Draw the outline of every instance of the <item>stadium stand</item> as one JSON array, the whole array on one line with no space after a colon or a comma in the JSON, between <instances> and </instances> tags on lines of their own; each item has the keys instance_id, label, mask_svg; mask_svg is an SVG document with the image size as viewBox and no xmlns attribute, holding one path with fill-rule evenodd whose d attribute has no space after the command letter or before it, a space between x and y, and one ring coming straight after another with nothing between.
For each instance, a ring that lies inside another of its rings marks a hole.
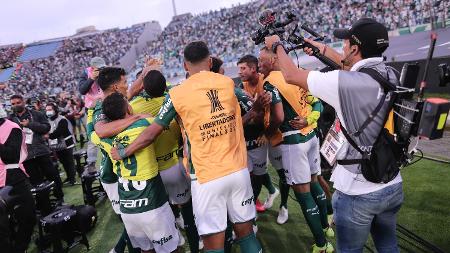
<instances>
[{"instance_id":1,"label":"stadium stand","mask_svg":"<svg viewBox=\"0 0 450 253\"><path fill-rule=\"evenodd\" d=\"M227 62L235 62L239 56L249 53L256 53L257 48L250 38L250 33L258 28L257 18L262 9L270 8L279 12L291 11L299 17L301 22L307 22L314 30L326 35L326 43L334 42L331 35L332 28L341 27L348 27L355 20L363 16L371 17L387 25L390 30L394 30L406 27L412 27L433 21L442 25L449 15L449 3L442 0L434 1L416 0L394 1L385 0L381 1L369 0L349 0L345 1L319 0L308 1L304 0L266 0L262 1L253 1L246 4L200 14L195 16L189 15L178 15L164 30L159 39L153 42L145 53L138 58L135 69L141 69L145 55L164 57L164 72L170 78L184 75L182 68L181 50L186 43L193 40L203 40L208 42L213 54ZM416 32L426 29L421 27Z\"/></svg>"},{"instance_id":2,"label":"stadium stand","mask_svg":"<svg viewBox=\"0 0 450 253\"><path fill-rule=\"evenodd\" d=\"M35 45L26 47L23 52L21 56L17 60L23 62L25 61L29 61L48 57L54 54L55 52L62 44L61 42L51 42L53 43L48 43Z\"/></svg>"}]
</instances>

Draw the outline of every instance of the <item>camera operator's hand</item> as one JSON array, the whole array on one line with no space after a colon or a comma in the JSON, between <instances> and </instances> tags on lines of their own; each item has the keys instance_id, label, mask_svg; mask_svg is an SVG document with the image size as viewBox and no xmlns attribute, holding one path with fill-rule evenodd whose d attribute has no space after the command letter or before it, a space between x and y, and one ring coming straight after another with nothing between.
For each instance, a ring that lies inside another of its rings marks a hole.
<instances>
[{"instance_id":1,"label":"camera operator's hand","mask_svg":"<svg viewBox=\"0 0 450 253\"><path fill-rule=\"evenodd\" d=\"M319 49L321 54L323 54L325 53L325 49L326 45L309 39L305 38L305 41L310 44L318 48ZM307 47L303 48L303 50L306 54L307 54L311 56L313 54L313 50L311 48Z\"/></svg>"},{"instance_id":2,"label":"camera operator's hand","mask_svg":"<svg viewBox=\"0 0 450 253\"><path fill-rule=\"evenodd\" d=\"M272 50L272 45L275 43L280 41L280 37L277 35L271 35L273 36L269 36L265 38L265 45L271 52Z\"/></svg>"},{"instance_id":3,"label":"camera operator's hand","mask_svg":"<svg viewBox=\"0 0 450 253\"><path fill-rule=\"evenodd\" d=\"M97 80L99 73L99 69L97 68L95 68L92 73L91 75L91 79L93 80Z\"/></svg>"}]
</instances>

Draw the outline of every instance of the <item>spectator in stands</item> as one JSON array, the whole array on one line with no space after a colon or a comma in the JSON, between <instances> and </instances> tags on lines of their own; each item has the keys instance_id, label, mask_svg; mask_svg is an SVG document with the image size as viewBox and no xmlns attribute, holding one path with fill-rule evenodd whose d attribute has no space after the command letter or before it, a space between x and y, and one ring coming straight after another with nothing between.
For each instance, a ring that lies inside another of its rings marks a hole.
<instances>
[{"instance_id":1,"label":"spectator in stands","mask_svg":"<svg viewBox=\"0 0 450 253\"><path fill-rule=\"evenodd\" d=\"M27 145L28 155L23 164L30 178L31 184L36 185L40 184L44 181L44 177L50 181L54 181L55 185L54 190L54 195L57 199L59 204L64 203L64 195L62 189L62 182L58 170L53 164L50 157L50 150L44 137L50 130L50 125L44 114L34 110L30 110L25 107L24 98L20 95L13 95L10 99L13 112L9 117L9 119L19 125L25 134L25 142Z\"/></svg>"},{"instance_id":2,"label":"spectator in stands","mask_svg":"<svg viewBox=\"0 0 450 253\"><path fill-rule=\"evenodd\" d=\"M97 83L97 79L99 74L100 69L106 66L105 62L102 58L98 57L93 57L90 62L90 67L86 68L83 73L79 81L79 92L83 95L85 95L85 104L86 108L90 108L95 107L96 101L103 97L103 93ZM93 144L89 141L88 146L87 155L88 171L91 172L95 171L95 165L97 158L98 148Z\"/></svg>"},{"instance_id":3,"label":"spectator in stands","mask_svg":"<svg viewBox=\"0 0 450 253\"><path fill-rule=\"evenodd\" d=\"M51 103L46 106L45 111L50 123L51 128L49 134L49 145L51 150L55 152L64 169L66 173L67 179L62 183L68 183L71 185L75 185L75 166L74 162L73 149L75 145L73 134L73 128L69 121L63 116L59 115L58 107L55 104Z\"/></svg>"}]
</instances>

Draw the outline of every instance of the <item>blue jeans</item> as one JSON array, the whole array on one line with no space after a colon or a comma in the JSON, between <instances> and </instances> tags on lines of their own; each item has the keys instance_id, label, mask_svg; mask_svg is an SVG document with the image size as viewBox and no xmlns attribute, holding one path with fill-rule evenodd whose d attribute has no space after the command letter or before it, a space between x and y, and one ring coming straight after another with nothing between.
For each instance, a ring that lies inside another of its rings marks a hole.
<instances>
[{"instance_id":1,"label":"blue jeans","mask_svg":"<svg viewBox=\"0 0 450 253\"><path fill-rule=\"evenodd\" d=\"M350 253L363 252L363 248L368 238L370 232L372 236L374 243L379 253L393 253L399 252L396 235L396 216L403 202L403 196L402 183L398 183L378 191L367 194L359 195L347 195L341 192L337 191L333 194L332 202L337 233L337 247L339 253Z\"/></svg>"}]
</instances>

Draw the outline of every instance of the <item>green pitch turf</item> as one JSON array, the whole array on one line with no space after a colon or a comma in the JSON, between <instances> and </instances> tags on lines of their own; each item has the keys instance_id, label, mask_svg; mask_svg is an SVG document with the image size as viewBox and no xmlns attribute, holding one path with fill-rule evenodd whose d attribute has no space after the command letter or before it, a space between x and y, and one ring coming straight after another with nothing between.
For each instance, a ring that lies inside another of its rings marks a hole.
<instances>
[{"instance_id":1,"label":"green pitch turf","mask_svg":"<svg viewBox=\"0 0 450 253\"><path fill-rule=\"evenodd\" d=\"M448 186L450 182L450 165L424 160L406 168L402 172L404 182L405 202L400 212L398 223L413 231L413 232L436 245L445 251L450 251L450 192ZM272 209L258 215L257 221L259 229L257 236L260 240L266 252L310 252L310 248L313 243L312 236L308 229L298 203L290 197L288 204L289 210L289 219L287 223L281 226L276 223L279 201L278 197ZM88 237L91 248L90 253L101 253L108 252L114 246L122 231L122 226L119 220L114 214L110 205L105 199L96 206L99 217L98 222L94 230L89 233ZM82 204L82 194L80 185L68 186L64 188L66 202L72 204ZM400 235L399 241L403 252L421 252L419 249L403 240L404 236ZM87 252L82 244L69 251L74 253ZM271 167L270 172L274 183L278 183L278 178L276 173ZM267 191L264 189L260 197L262 201L266 198ZM35 246L31 243L29 252L37 253ZM374 248L369 240L367 252ZM234 252L240 252L236 246Z\"/></svg>"}]
</instances>

